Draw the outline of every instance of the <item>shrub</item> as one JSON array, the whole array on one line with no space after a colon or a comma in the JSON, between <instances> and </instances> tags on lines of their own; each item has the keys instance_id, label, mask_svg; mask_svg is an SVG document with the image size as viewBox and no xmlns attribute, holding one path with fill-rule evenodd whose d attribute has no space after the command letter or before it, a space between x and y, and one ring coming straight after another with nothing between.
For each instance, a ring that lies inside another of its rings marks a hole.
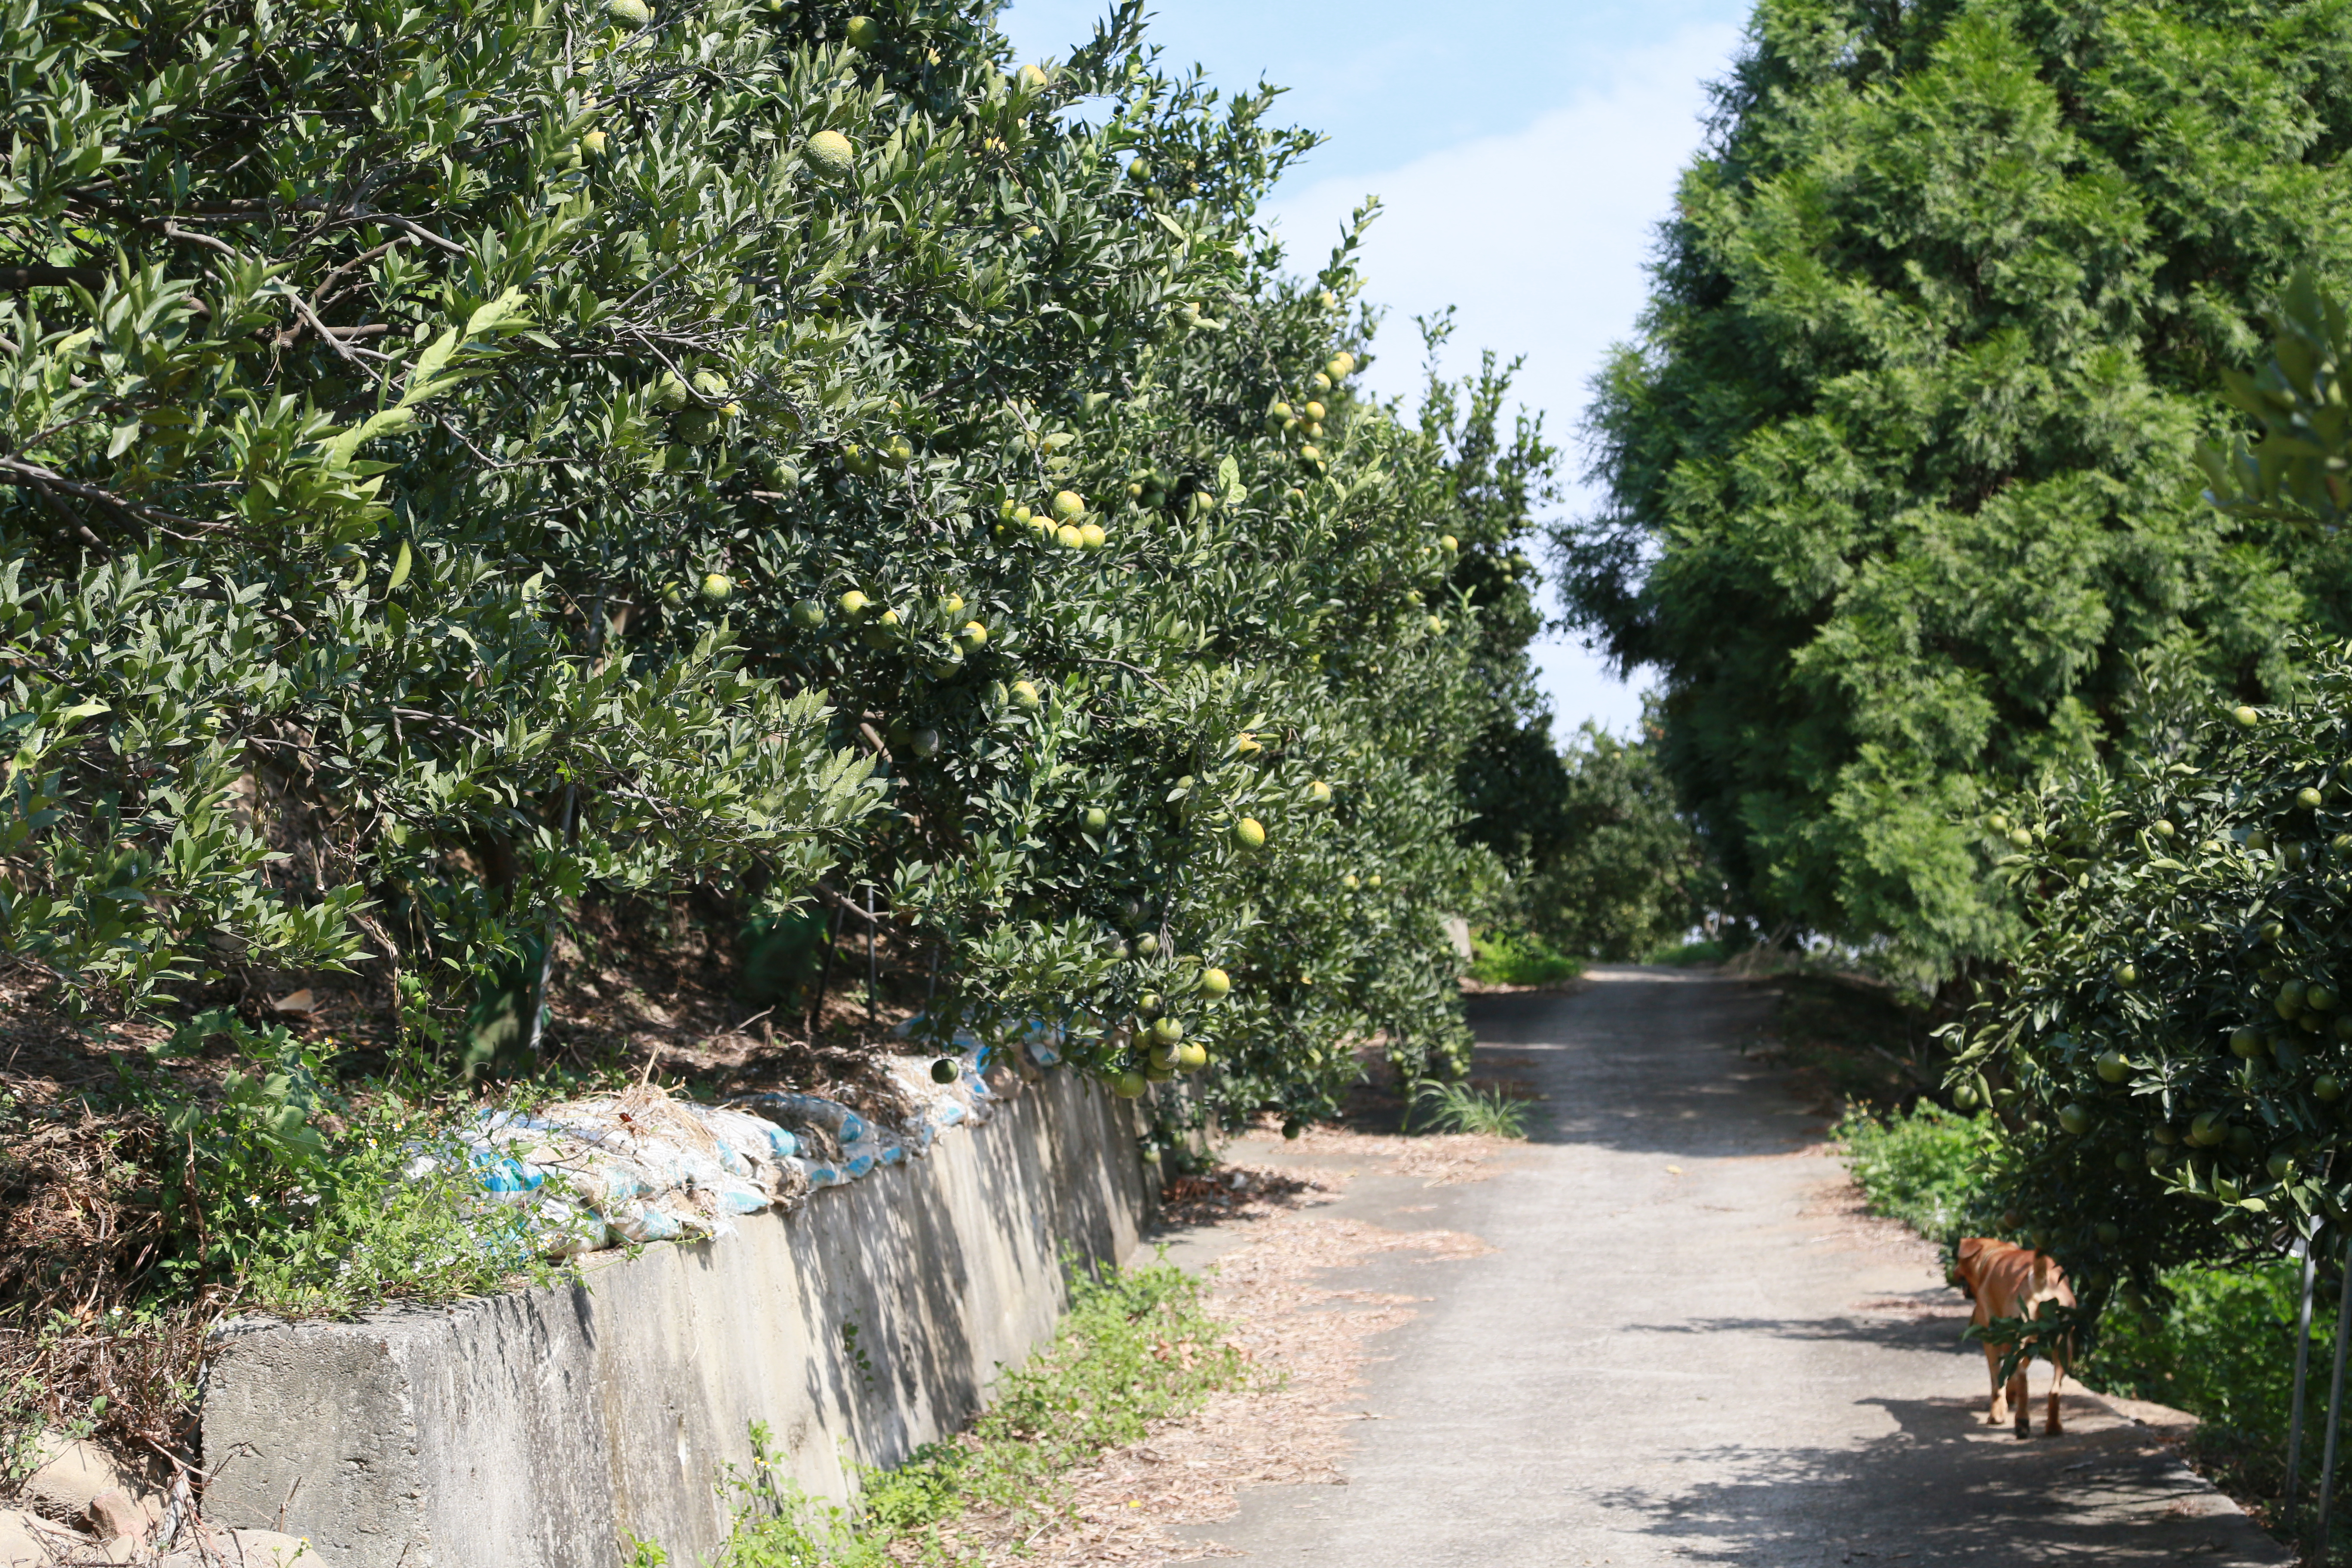
<instances>
[{"instance_id":1,"label":"shrub","mask_svg":"<svg viewBox=\"0 0 2352 1568\"><path fill-rule=\"evenodd\" d=\"M1872 1212L1902 1220L1923 1236L1948 1247L1971 1227L1988 1225L1983 1210L1988 1156L1995 1132L1988 1118L1963 1116L1923 1100L1910 1110L1882 1115L1857 1109L1848 1111L1831 1131L1855 1181L1868 1198Z\"/></svg>"}]
</instances>

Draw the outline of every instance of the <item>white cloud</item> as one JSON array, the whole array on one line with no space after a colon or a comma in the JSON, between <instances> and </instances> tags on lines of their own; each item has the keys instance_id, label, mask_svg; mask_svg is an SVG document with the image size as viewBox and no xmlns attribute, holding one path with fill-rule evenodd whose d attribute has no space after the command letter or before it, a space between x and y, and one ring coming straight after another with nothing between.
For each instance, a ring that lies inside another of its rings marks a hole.
<instances>
[{"instance_id":1,"label":"white cloud","mask_svg":"<svg viewBox=\"0 0 2352 1568\"><path fill-rule=\"evenodd\" d=\"M1383 174L1334 178L1277 194L1272 211L1298 267L1311 269L1364 195L1380 195L1385 208L1364 248L1368 298L1391 308L1369 383L1376 392L1412 399L1419 386L1420 349L1411 318L1456 306L1457 331L1443 363L1449 374L1465 374L1485 347L1527 359L1515 388L1527 406L1542 411L1555 443L1571 444L1589 384L1612 344L1629 336L1644 300L1655 225L1670 209L1677 179L1698 145L1708 104L1705 85L1724 76L1740 37L1735 26L1688 26L1663 46L1622 54L1600 88L1508 134L1478 138L1423 155ZM1557 639L1536 651L1565 731L1590 716L1622 734L1639 719L1640 697L1571 639Z\"/></svg>"}]
</instances>

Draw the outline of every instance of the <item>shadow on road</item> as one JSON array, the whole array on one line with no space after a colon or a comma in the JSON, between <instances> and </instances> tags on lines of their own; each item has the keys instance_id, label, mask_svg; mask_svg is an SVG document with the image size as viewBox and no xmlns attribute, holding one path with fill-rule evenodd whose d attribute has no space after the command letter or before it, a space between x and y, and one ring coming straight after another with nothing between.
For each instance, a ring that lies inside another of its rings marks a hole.
<instances>
[{"instance_id":1,"label":"shadow on road","mask_svg":"<svg viewBox=\"0 0 2352 1568\"><path fill-rule=\"evenodd\" d=\"M1907 1317L1739 1318L1706 1318L1670 1323L1625 1325L1622 1332L1669 1335L1760 1334L1797 1342L1837 1342L1869 1344L1901 1350L1963 1348L1970 1354L1981 1354L1973 1343L1962 1345L1958 1333L1967 1321L1966 1302L1954 1296L1954 1310Z\"/></svg>"},{"instance_id":2,"label":"shadow on road","mask_svg":"<svg viewBox=\"0 0 2352 1568\"><path fill-rule=\"evenodd\" d=\"M1480 1071L1507 1061L1509 1076L1530 1084L1541 1098L1528 1128L1530 1142L1596 1144L1618 1151L1696 1158L1785 1153L1816 1142L1827 1121L1820 1109L1794 1099L1783 1076L1727 1043L1757 1039L1770 1016L1771 999L1761 988L1700 971L1624 968L1599 970L1590 989L1570 999L1538 994L1488 994L1469 998L1468 1018L1477 1037Z\"/></svg>"},{"instance_id":3,"label":"shadow on road","mask_svg":"<svg viewBox=\"0 0 2352 1568\"><path fill-rule=\"evenodd\" d=\"M1623 1529L1665 1542L1679 1561L1722 1563L1884 1563L2127 1564L2232 1562L2248 1529L2242 1518L2202 1519L2210 1499L2180 1466L2128 1426L2021 1443L1983 1426L1981 1411L1950 1399L1864 1399L1895 1420L1898 1432L1855 1447L1781 1447L1760 1432L1756 1442L1693 1450L1685 1461L1706 1478L1671 1490L1623 1486L1597 1494Z\"/></svg>"}]
</instances>

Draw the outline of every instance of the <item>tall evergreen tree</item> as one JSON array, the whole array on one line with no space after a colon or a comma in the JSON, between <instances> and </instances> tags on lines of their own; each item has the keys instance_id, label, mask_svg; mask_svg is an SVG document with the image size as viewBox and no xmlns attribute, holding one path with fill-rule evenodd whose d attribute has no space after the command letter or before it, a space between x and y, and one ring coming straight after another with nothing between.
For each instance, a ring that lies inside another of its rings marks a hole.
<instances>
[{"instance_id":1,"label":"tall evergreen tree","mask_svg":"<svg viewBox=\"0 0 2352 1568\"><path fill-rule=\"evenodd\" d=\"M2328 219L2352 184L2341 154L2352 130L2352 6L2315 3L1761 0L1708 146L1684 180L1640 332L1601 377L1588 432L1605 506L1559 531L1570 612L1623 663L1664 669L1666 766L1741 890L1766 921L1877 945L1916 977L1947 977L1994 946L2011 923L1971 820L1990 794L2060 758L2098 751L2126 723L2132 655L2155 645L2191 647L2216 678L2252 695L2283 679L2279 649L2293 626L2346 621L2345 553L2218 516L2199 501L2195 444L2229 429L2221 371L2253 357L2263 308L2298 261L2341 279L2352 247Z\"/></svg>"}]
</instances>

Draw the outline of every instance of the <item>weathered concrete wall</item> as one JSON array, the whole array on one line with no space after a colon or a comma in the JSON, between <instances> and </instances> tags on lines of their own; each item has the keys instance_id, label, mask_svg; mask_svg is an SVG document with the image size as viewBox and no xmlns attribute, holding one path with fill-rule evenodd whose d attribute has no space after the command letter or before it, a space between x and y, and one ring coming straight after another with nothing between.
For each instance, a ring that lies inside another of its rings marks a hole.
<instances>
[{"instance_id":1,"label":"weathered concrete wall","mask_svg":"<svg viewBox=\"0 0 2352 1568\"><path fill-rule=\"evenodd\" d=\"M309 1536L333 1568L599 1568L625 1562L631 1537L659 1541L677 1565L703 1562L725 1537L730 1515L715 1487L724 1465L750 1462L749 1423L766 1422L792 1475L814 1495L846 1499L856 1464L889 1464L969 1418L1000 1364L1016 1363L1051 1331L1066 1298L1065 1250L1089 1260L1123 1258L1135 1246L1145 1189L1129 1110L1074 1072L1054 1072L976 1128L950 1131L925 1157L817 1194L799 1212L740 1219L738 1236L591 1260L585 1283L440 1309L390 1312L360 1323L273 1325L221 1346L210 1371L202 1419L209 1514L225 1525L269 1526Z\"/></svg>"}]
</instances>

